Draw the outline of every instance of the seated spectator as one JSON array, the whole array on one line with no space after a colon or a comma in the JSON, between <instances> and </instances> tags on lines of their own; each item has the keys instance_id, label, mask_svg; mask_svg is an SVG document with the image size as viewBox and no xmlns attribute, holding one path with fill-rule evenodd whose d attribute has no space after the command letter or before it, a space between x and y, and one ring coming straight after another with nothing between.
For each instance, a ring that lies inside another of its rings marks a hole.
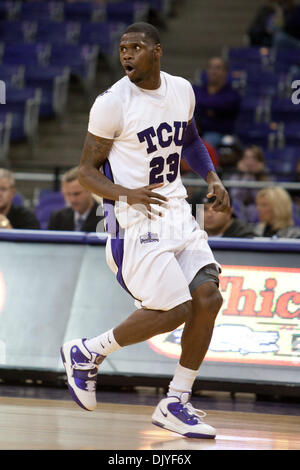
<instances>
[{"instance_id":1,"label":"seated spectator","mask_svg":"<svg viewBox=\"0 0 300 470\"><path fill-rule=\"evenodd\" d=\"M239 110L240 102L240 95L234 90L229 82L227 65L223 59L219 57L214 57L209 60L207 71L207 81L200 86L194 86L196 102L195 111L195 117L198 124L203 132L203 139L216 147L219 143L222 136L226 134L232 134L234 130L235 122Z\"/></svg>"},{"instance_id":2,"label":"seated spectator","mask_svg":"<svg viewBox=\"0 0 300 470\"><path fill-rule=\"evenodd\" d=\"M98 204L95 200L90 192L81 186L78 180L78 167L75 167L67 172L62 179L62 192L68 207L55 211L51 214L48 226L48 230L68 231L72 231L97 232L97 226L104 217L97 215ZM103 229L100 230L98 225L98 231L103 231Z\"/></svg>"},{"instance_id":3,"label":"seated spectator","mask_svg":"<svg viewBox=\"0 0 300 470\"><path fill-rule=\"evenodd\" d=\"M260 6L249 28L247 33L250 41L250 46L257 46L272 47L273 36L275 24L276 16L276 8L277 0L266 0L265 4Z\"/></svg>"},{"instance_id":4,"label":"seated spectator","mask_svg":"<svg viewBox=\"0 0 300 470\"><path fill-rule=\"evenodd\" d=\"M217 212L211 208L211 203L204 193L200 192L197 196L196 194L190 202L192 205L192 211L194 216L198 215L196 208L196 204L204 204L204 229L209 237L223 237L246 238L253 238L255 235L254 226L246 222L240 220L236 218L232 207L229 207L227 211L223 212ZM198 221L201 226L201 220Z\"/></svg>"},{"instance_id":5,"label":"seated spectator","mask_svg":"<svg viewBox=\"0 0 300 470\"><path fill-rule=\"evenodd\" d=\"M22 206L16 206L13 204L13 200L16 194L16 185L14 177L12 173L5 169L0 169L0 229L39 229L40 225L35 216L30 210Z\"/></svg>"},{"instance_id":6,"label":"seated spectator","mask_svg":"<svg viewBox=\"0 0 300 470\"><path fill-rule=\"evenodd\" d=\"M284 188L278 187L269 187L258 191L256 198L257 210L260 223L257 224L255 231L256 231L256 236L264 237L283 238L300 238L300 227L294 227L292 201L290 195Z\"/></svg>"},{"instance_id":7,"label":"seated spectator","mask_svg":"<svg viewBox=\"0 0 300 470\"><path fill-rule=\"evenodd\" d=\"M217 149L219 157L219 173L223 179L230 178L232 174L237 172L237 167L238 163L242 157L243 153L243 149L242 145L240 141L237 136L231 135L226 135L222 137L222 138Z\"/></svg>"},{"instance_id":8,"label":"seated spectator","mask_svg":"<svg viewBox=\"0 0 300 470\"><path fill-rule=\"evenodd\" d=\"M232 174L231 179L241 182L246 181L251 181L258 182L271 180L265 161L263 150L259 146L252 145L245 148L242 157L237 164L237 172ZM231 188L230 193L231 200L236 204L238 204L240 211L238 215L241 218L250 222L256 222L257 213L256 208L256 195L258 190L254 188L249 188L241 186L235 188Z\"/></svg>"},{"instance_id":9,"label":"seated spectator","mask_svg":"<svg viewBox=\"0 0 300 470\"><path fill-rule=\"evenodd\" d=\"M300 47L300 5L296 5L294 0L267 0L265 4L260 7L248 31L251 46L262 46L280 48Z\"/></svg>"},{"instance_id":10,"label":"seated spectator","mask_svg":"<svg viewBox=\"0 0 300 470\"><path fill-rule=\"evenodd\" d=\"M273 41L272 45L276 48L293 48L295 47L300 48L300 5L295 4L295 0L277 0L277 4L276 17L276 28L273 37Z\"/></svg>"}]
</instances>

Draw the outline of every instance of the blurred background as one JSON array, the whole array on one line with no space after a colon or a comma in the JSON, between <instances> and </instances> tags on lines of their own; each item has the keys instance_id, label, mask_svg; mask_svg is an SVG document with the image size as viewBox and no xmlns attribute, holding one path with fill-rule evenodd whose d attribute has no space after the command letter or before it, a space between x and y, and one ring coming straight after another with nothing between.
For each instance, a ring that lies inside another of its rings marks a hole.
<instances>
[{"instance_id":1,"label":"blurred background","mask_svg":"<svg viewBox=\"0 0 300 470\"><path fill-rule=\"evenodd\" d=\"M217 171L230 193L232 206L230 212L219 218L204 210L204 223L210 243L223 267L221 286L225 301L219 320L217 332L199 377L203 387L224 390L263 391L275 396L281 393L299 396L299 271L300 235L300 4L295 0L214 0L24 1L0 1L0 169L0 205L0 224L7 228L29 229L50 229L54 232L0 230L0 348L1 380L11 383L29 379L37 384L44 380L65 383L58 349L64 341L79 335L91 336L110 327L132 311L132 299L120 289L106 265L104 247L105 237L96 237L96 208L87 194L81 192L73 168L78 165L87 128L90 107L97 96L123 75L119 64L118 49L119 39L126 26L137 21L149 21L159 29L163 48L162 69L166 72L184 77L192 83L196 98L195 121ZM180 330L158 344L150 343L126 349L105 364L102 380L121 386L125 374L129 383L153 384L154 377L164 385L172 374L179 352ZM190 203L207 205L204 182L182 160L181 171ZM75 229L69 207L74 211L85 212L93 207L94 212L89 224ZM79 231L64 236L61 231ZM13 223L10 215L20 222L18 226Z\"/></svg>"},{"instance_id":2,"label":"blurred background","mask_svg":"<svg viewBox=\"0 0 300 470\"><path fill-rule=\"evenodd\" d=\"M183 76L193 84L196 97L195 116L200 134L206 143L218 172L225 181L231 196L236 216L251 223L260 222L254 196L259 189L275 183L287 190L292 199L294 224L299 226L300 136L299 90L300 68L300 2L289 0L254 0L250 2L235 0L189 0L55 1L35 1L0 1L0 76L6 87L6 103L0 105L0 129L1 135L0 166L13 171L17 185L16 204L23 204L34 211L43 229L47 227L52 209L63 207L66 201L58 196L55 205L44 211L39 210L41 198L53 191L59 193L62 173L79 163L88 120L89 110L96 96L122 76L118 56L118 40L125 27L135 21L148 21L157 26L161 34L163 49L162 69L172 74ZM183 161L181 170L189 190L189 198L195 202L195 188L200 188L198 180Z\"/></svg>"}]
</instances>

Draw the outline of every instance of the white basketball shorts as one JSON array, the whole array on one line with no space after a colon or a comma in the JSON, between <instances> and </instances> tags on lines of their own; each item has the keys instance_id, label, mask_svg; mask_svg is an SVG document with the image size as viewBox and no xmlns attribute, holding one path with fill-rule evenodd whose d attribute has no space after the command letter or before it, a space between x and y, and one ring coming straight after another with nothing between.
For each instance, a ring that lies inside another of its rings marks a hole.
<instances>
[{"instance_id":1,"label":"white basketball shorts","mask_svg":"<svg viewBox=\"0 0 300 470\"><path fill-rule=\"evenodd\" d=\"M194 217L192 216L189 204L183 199L169 200L169 208L164 210L164 217L157 217L155 221L143 217L139 222L119 231L117 236L109 236L106 245L106 257L108 265L115 274L120 284L135 299L135 303L138 308L144 308L156 310L169 310L191 299L189 285L198 271L208 264L215 264L220 272L220 266L216 261L208 244L206 232L200 228Z\"/></svg>"}]
</instances>

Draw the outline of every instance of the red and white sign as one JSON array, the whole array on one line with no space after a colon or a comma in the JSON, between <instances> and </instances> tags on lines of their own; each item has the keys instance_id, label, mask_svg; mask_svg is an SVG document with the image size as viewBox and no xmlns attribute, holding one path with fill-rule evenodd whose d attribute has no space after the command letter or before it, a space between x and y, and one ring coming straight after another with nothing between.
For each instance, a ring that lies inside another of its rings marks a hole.
<instances>
[{"instance_id":1,"label":"red and white sign","mask_svg":"<svg viewBox=\"0 0 300 470\"><path fill-rule=\"evenodd\" d=\"M251 266L227 266L222 266L222 274L220 278L220 288L224 301L216 320L213 335L205 361L251 363L296 366L300 365L300 268L263 267ZM172 332L157 336L148 341L152 349L159 353L172 358L179 358L181 351L180 341L184 325Z\"/></svg>"}]
</instances>

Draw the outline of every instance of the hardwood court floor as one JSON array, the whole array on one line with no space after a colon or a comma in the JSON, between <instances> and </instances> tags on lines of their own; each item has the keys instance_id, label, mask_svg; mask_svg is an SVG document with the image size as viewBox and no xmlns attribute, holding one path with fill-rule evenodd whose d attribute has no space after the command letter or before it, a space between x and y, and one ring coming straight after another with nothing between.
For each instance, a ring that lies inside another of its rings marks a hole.
<instances>
[{"instance_id":1,"label":"hardwood court floor","mask_svg":"<svg viewBox=\"0 0 300 470\"><path fill-rule=\"evenodd\" d=\"M186 439L151 424L152 406L109 403L100 403L94 412L86 412L70 401L26 398L0 397L0 450L16 450L89 450L247 450L300 450L300 416L209 410L206 421L217 429L218 433L215 440L208 440Z\"/></svg>"}]
</instances>

